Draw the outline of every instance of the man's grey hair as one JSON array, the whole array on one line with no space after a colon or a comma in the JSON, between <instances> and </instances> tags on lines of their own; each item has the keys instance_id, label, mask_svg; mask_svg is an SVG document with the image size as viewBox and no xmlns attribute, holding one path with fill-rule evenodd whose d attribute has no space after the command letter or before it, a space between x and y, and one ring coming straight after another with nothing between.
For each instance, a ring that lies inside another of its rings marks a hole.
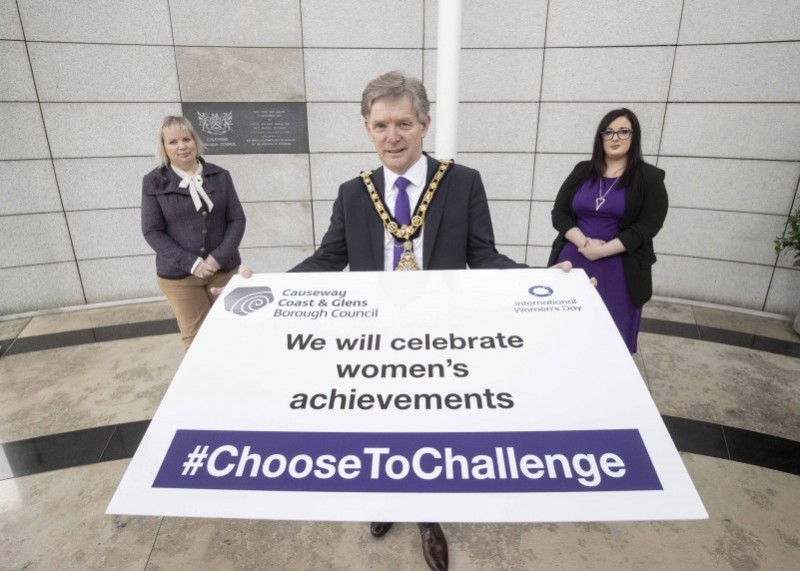
<instances>
[{"instance_id":1,"label":"man's grey hair","mask_svg":"<svg viewBox=\"0 0 800 571\"><path fill-rule=\"evenodd\" d=\"M165 148L163 134L165 129L171 128L184 129L188 131L196 144L198 157L202 155L206 150L206 148L190 121L184 117L180 116L166 116L160 123L157 132L157 157L160 161L162 167L166 167L170 164Z\"/></svg>"},{"instance_id":2,"label":"man's grey hair","mask_svg":"<svg viewBox=\"0 0 800 571\"><path fill-rule=\"evenodd\" d=\"M373 103L377 100L382 99L398 100L407 95L411 98L414 111L419 122L423 124L427 121L430 105L425 87L419 79L405 76L401 71L391 71L376 78L368 83L362 95L361 112L365 120L369 119Z\"/></svg>"}]
</instances>

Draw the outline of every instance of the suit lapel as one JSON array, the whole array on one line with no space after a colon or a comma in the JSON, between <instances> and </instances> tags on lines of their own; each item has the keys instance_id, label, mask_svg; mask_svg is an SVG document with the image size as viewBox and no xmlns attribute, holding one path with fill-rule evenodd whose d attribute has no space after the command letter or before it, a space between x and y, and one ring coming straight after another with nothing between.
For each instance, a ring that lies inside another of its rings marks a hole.
<instances>
[{"instance_id":1,"label":"suit lapel","mask_svg":"<svg viewBox=\"0 0 800 571\"><path fill-rule=\"evenodd\" d=\"M438 187L427 211L423 228L423 268L429 268L429 264L443 214L449 185L447 175L445 175ZM428 163L426 182L426 189L439 167L439 162L426 155Z\"/></svg>"}]
</instances>

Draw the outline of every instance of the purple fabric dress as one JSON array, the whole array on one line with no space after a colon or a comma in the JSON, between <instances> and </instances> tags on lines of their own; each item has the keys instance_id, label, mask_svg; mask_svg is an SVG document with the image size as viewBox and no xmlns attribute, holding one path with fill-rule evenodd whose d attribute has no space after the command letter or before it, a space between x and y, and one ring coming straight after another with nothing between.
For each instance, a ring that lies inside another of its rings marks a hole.
<instances>
[{"instance_id":1,"label":"purple fabric dress","mask_svg":"<svg viewBox=\"0 0 800 571\"><path fill-rule=\"evenodd\" d=\"M574 267L584 269L590 277L595 277L598 281L597 290L603 300L628 348L631 353L637 353L637 339L642 313L642 309L634 305L631 300L624 275L621 255L616 255L594 261L587 260L571 242L567 242L558 257L558 262L569 260ZM605 178L602 186L604 194L610 187L612 190L605 195L605 201L596 212L596 200L600 195L599 181L587 180L574 196L572 204L581 231L588 237L608 241L614 239L619 232L619 222L625 211L625 194L622 188L613 185L619 181L615 178Z\"/></svg>"}]
</instances>

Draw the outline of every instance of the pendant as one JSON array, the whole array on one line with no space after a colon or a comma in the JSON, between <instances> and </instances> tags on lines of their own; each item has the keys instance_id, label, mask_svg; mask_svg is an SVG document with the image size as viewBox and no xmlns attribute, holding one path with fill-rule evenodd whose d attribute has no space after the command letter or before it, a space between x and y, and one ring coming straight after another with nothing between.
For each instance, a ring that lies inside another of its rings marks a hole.
<instances>
[{"instance_id":1,"label":"pendant","mask_svg":"<svg viewBox=\"0 0 800 571\"><path fill-rule=\"evenodd\" d=\"M599 198L596 198L596 206L595 210L598 211L599 211L600 208L605 201L605 198L601 197L597 197Z\"/></svg>"},{"instance_id":2,"label":"pendant","mask_svg":"<svg viewBox=\"0 0 800 571\"><path fill-rule=\"evenodd\" d=\"M413 246L411 240L406 240L403 244L403 252L394 271L419 271L419 267L413 253Z\"/></svg>"}]
</instances>

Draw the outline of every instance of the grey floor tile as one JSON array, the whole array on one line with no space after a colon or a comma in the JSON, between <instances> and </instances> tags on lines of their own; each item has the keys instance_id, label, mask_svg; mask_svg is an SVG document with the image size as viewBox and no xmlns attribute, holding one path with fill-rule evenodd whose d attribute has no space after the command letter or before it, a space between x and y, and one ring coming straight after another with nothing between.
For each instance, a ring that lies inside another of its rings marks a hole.
<instances>
[{"instance_id":1,"label":"grey floor tile","mask_svg":"<svg viewBox=\"0 0 800 571\"><path fill-rule=\"evenodd\" d=\"M106 508L129 461L118 461L0 481L0 552L2 556L1 568L11 570L97 570L106 569L140 571L145 568L162 517L105 516Z\"/></svg>"},{"instance_id":2,"label":"grey floor tile","mask_svg":"<svg viewBox=\"0 0 800 571\"><path fill-rule=\"evenodd\" d=\"M651 393L660 413L678 417L718 423L800 441L800 371L800 359L715 343L642 333L645 360Z\"/></svg>"},{"instance_id":3,"label":"grey floor tile","mask_svg":"<svg viewBox=\"0 0 800 571\"><path fill-rule=\"evenodd\" d=\"M172 334L92 344L13 355L0 359L0 440L5 442L49 434L152 418L184 354L178 334Z\"/></svg>"},{"instance_id":4,"label":"grey floor tile","mask_svg":"<svg viewBox=\"0 0 800 571\"><path fill-rule=\"evenodd\" d=\"M695 319L692 305L687 305L655 299L653 299L644 305L643 310L643 318L660 319L670 321L675 321L685 323L695 323Z\"/></svg>"}]
</instances>

